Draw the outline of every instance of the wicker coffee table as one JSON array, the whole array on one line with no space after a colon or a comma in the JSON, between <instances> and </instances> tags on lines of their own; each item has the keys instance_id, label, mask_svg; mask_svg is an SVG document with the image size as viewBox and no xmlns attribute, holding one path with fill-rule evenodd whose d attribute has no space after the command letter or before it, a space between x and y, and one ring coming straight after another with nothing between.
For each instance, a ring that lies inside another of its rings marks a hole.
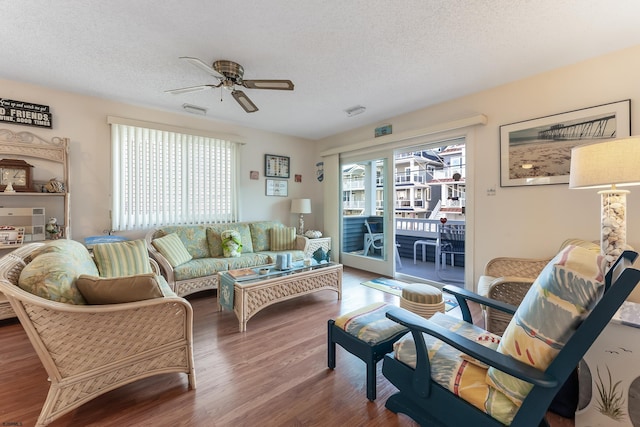
<instances>
[{"instance_id":1,"label":"wicker coffee table","mask_svg":"<svg viewBox=\"0 0 640 427\"><path fill-rule=\"evenodd\" d=\"M296 268L286 271L276 271L272 269L268 274L263 276L257 274L257 267L255 275L250 274L243 277L233 277L234 272L223 271L219 273L219 288L218 309L231 308L231 304L238 319L240 332L246 331L246 325L249 319L261 310L275 303L322 290L332 290L338 293L338 299L341 299L343 265L335 263L327 263L316 265ZM233 299L229 289L233 286Z\"/></svg>"}]
</instances>

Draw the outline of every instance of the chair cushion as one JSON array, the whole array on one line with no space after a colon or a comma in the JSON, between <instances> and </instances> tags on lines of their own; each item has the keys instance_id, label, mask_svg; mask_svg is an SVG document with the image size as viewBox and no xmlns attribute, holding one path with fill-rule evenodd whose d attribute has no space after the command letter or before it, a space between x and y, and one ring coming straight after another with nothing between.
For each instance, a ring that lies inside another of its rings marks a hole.
<instances>
[{"instance_id":1,"label":"chair cushion","mask_svg":"<svg viewBox=\"0 0 640 427\"><path fill-rule=\"evenodd\" d=\"M278 227L270 229L271 251L278 251L291 250L296 249L296 227Z\"/></svg>"},{"instance_id":2,"label":"chair cushion","mask_svg":"<svg viewBox=\"0 0 640 427\"><path fill-rule=\"evenodd\" d=\"M387 339L403 331L408 331L408 329L386 317L386 312L394 306L382 302L378 302L366 306L359 309L342 315L335 319L335 326L364 342L370 345L374 345Z\"/></svg>"},{"instance_id":3,"label":"chair cushion","mask_svg":"<svg viewBox=\"0 0 640 427\"><path fill-rule=\"evenodd\" d=\"M60 239L48 243L32 253L32 261L23 268L18 281L18 286L24 290L33 294L52 301L74 304L85 304L86 301L75 285L76 278L82 274L99 275L98 270L86 247L79 242L67 239Z\"/></svg>"},{"instance_id":4,"label":"chair cushion","mask_svg":"<svg viewBox=\"0 0 640 427\"><path fill-rule=\"evenodd\" d=\"M152 269L150 263L145 241L141 239L129 241L111 243L95 244L93 251L95 260L101 277L113 277L137 275L138 274L152 273Z\"/></svg>"},{"instance_id":5,"label":"chair cushion","mask_svg":"<svg viewBox=\"0 0 640 427\"><path fill-rule=\"evenodd\" d=\"M228 263L228 259L222 258L202 258L200 259L193 259L174 268L174 277L176 281L187 280L197 278L201 278L214 275L218 272L227 270L229 268Z\"/></svg>"},{"instance_id":6,"label":"chair cushion","mask_svg":"<svg viewBox=\"0 0 640 427\"><path fill-rule=\"evenodd\" d=\"M187 250L183 243L177 234L172 233L165 236L153 240L152 243L155 248L168 260L172 267L175 267L189 261L193 258Z\"/></svg>"},{"instance_id":7,"label":"chair cushion","mask_svg":"<svg viewBox=\"0 0 640 427\"><path fill-rule=\"evenodd\" d=\"M86 275L79 276L75 284L89 304L111 304L131 302L163 297L164 295L161 286L155 274L150 273L138 275L109 278L104 278Z\"/></svg>"},{"instance_id":8,"label":"chair cushion","mask_svg":"<svg viewBox=\"0 0 640 427\"><path fill-rule=\"evenodd\" d=\"M191 256L196 259L210 257L210 250L206 231L209 229L205 226L168 226L161 229L165 235L176 233Z\"/></svg>"},{"instance_id":9,"label":"chair cushion","mask_svg":"<svg viewBox=\"0 0 640 427\"><path fill-rule=\"evenodd\" d=\"M594 242L588 241L582 239L576 238L567 239L561 244L560 249L561 250L570 245L583 247L583 248L591 250L597 253L600 253L600 245Z\"/></svg>"},{"instance_id":10,"label":"chair cushion","mask_svg":"<svg viewBox=\"0 0 640 427\"><path fill-rule=\"evenodd\" d=\"M222 241L220 233L226 229L220 225L212 225L206 229L206 234L209 253L210 257L223 257Z\"/></svg>"},{"instance_id":11,"label":"chair cushion","mask_svg":"<svg viewBox=\"0 0 640 427\"><path fill-rule=\"evenodd\" d=\"M249 268L262 265L269 264L271 261L270 257L266 254L262 253L244 253L237 257L227 259L228 265L228 269L231 270L245 268Z\"/></svg>"},{"instance_id":12,"label":"chair cushion","mask_svg":"<svg viewBox=\"0 0 640 427\"><path fill-rule=\"evenodd\" d=\"M508 426L519 408L503 394L498 392L486 382L486 367L472 359L467 358L463 353L436 338L427 334L423 334L428 351L428 355L431 366L431 374L432 380L456 395ZM487 347L496 349L500 341L500 337L462 320L442 313L436 313L429 319L438 325ZM407 334L394 344L394 355L396 359L415 369L416 365L416 351L412 334Z\"/></svg>"},{"instance_id":13,"label":"chair cushion","mask_svg":"<svg viewBox=\"0 0 640 427\"><path fill-rule=\"evenodd\" d=\"M240 243L242 244L241 253L249 253L254 252L249 224L245 223L227 223L223 224L215 224L208 227L206 233L210 257L219 257L224 256L222 237L221 236L223 232L230 230L238 232L240 236Z\"/></svg>"},{"instance_id":14,"label":"chair cushion","mask_svg":"<svg viewBox=\"0 0 640 427\"><path fill-rule=\"evenodd\" d=\"M275 228L283 227L283 224L276 221L259 221L257 222L250 222L249 225L250 231L253 248L254 252L267 251L271 250L270 237L270 229Z\"/></svg>"},{"instance_id":15,"label":"chair cushion","mask_svg":"<svg viewBox=\"0 0 640 427\"><path fill-rule=\"evenodd\" d=\"M49 253L61 253L65 255L66 259L70 261L72 259L78 270L83 273L86 274L98 275L99 273L93 258L85 246L79 242L69 239L61 239L50 241L35 251L34 251L31 258L34 259L41 255Z\"/></svg>"},{"instance_id":16,"label":"chair cushion","mask_svg":"<svg viewBox=\"0 0 640 427\"><path fill-rule=\"evenodd\" d=\"M566 247L555 256L542 271L525 296L504 333L498 351L541 370L545 370L570 338L581 321L587 316L602 296L604 288L604 258L597 252L577 246L570 245ZM523 400L532 388L530 384L515 378L496 369L490 368L487 375L487 381L503 393L517 405L521 404Z\"/></svg>"},{"instance_id":17,"label":"chair cushion","mask_svg":"<svg viewBox=\"0 0 640 427\"><path fill-rule=\"evenodd\" d=\"M487 296L490 288L493 281L497 279L498 278L491 276L483 275L479 277L479 278L477 286L477 293L482 296Z\"/></svg>"},{"instance_id":18,"label":"chair cushion","mask_svg":"<svg viewBox=\"0 0 640 427\"><path fill-rule=\"evenodd\" d=\"M78 276L84 273L80 263L73 257L61 252L50 252L39 255L31 262L25 266L20 275L18 285L21 289L43 298L53 301L71 304L86 304L86 301L78 289L75 283ZM90 271L97 274L97 269Z\"/></svg>"}]
</instances>

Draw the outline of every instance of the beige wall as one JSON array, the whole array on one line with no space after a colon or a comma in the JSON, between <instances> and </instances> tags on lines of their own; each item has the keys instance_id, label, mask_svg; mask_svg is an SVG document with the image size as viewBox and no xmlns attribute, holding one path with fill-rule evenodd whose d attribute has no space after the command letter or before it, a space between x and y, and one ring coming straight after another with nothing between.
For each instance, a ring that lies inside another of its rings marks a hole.
<instances>
[{"instance_id":1,"label":"beige wall","mask_svg":"<svg viewBox=\"0 0 640 427\"><path fill-rule=\"evenodd\" d=\"M597 240L599 236L599 197L595 190L569 190L567 185L555 185L500 188L499 126L516 122L631 98L632 134L637 133L640 122L640 86L637 81L640 74L640 45L629 49L512 83L408 114L388 119L382 123L392 123L394 135L478 114L487 115L488 123L477 128L474 134L474 145L468 152L467 163L473 162L472 175L467 177L471 190L473 229L473 277L477 279L487 261L498 256L545 257L553 255L564 239L574 237ZM375 126L369 126L324 139L317 144L318 152L371 139ZM628 242L636 248L640 248L640 187L632 188L628 201ZM496 188L495 196L488 196L487 190Z\"/></svg>"},{"instance_id":2,"label":"beige wall","mask_svg":"<svg viewBox=\"0 0 640 427\"><path fill-rule=\"evenodd\" d=\"M473 163L473 174L467 178L472 189L474 242L473 247L473 276L477 277L488 260L497 256L545 257L553 254L564 239L570 237L598 239L599 199L594 190L570 190L564 185L501 188L499 170L499 126L515 122L626 99L632 99L632 134L640 120L637 104L640 100L640 85L636 84L640 71L640 46L629 49L404 115L383 121L392 124L394 134L419 129L478 114L486 114L489 123L476 129L468 161ZM369 126L316 142L202 119L195 116L161 111L0 79L0 97L50 105L55 127L51 130L0 124L0 128L16 131L31 131L46 138L61 136L71 139L72 237L77 240L96 234L109 227L110 181L109 128L105 119L109 115L237 135L246 142L241 161L241 212L243 220L276 219L296 225L296 218L288 212L290 198L307 197L312 199L314 213L305 216L306 227L323 230L324 221L322 216L324 184L315 179L316 163L321 160L320 153L328 148L370 140L375 126ZM265 153L291 156L292 174L301 173L304 181L299 184L289 179L289 198L265 197L263 160ZM628 239L631 245L640 249L640 188L631 188L629 203ZM249 170L260 170L260 181L249 180ZM487 196L487 189L496 188L496 196ZM133 237L143 235L136 232L128 234Z\"/></svg>"},{"instance_id":3,"label":"beige wall","mask_svg":"<svg viewBox=\"0 0 640 427\"><path fill-rule=\"evenodd\" d=\"M247 144L243 147L241 160L240 203L242 220L276 219L292 225L297 225L297 218L289 213L290 198L311 197L313 201L312 209L316 212L321 210L321 200L313 195L320 193L320 186L315 177L315 165L318 160L315 156L311 141L202 119L192 115L153 110L136 106L0 79L0 97L47 105L51 107L53 118L53 130L0 123L0 128L9 129L14 132L29 131L47 139L57 136L70 138L71 206L71 222L72 238L81 241L87 236L99 234L110 227L109 213L110 207L110 132L106 116L114 116L160 123L215 132L235 134ZM291 177L289 181L289 197L265 197L264 154L274 154L291 156ZM305 215L307 228L316 228L316 214ZM260 172L260 180L249 180L249 173L252 169ZM294 183L293 174L303 174L303 183ZM121 233L133 237L143 236L143 231Z\"/></svg>"}]
</instances>

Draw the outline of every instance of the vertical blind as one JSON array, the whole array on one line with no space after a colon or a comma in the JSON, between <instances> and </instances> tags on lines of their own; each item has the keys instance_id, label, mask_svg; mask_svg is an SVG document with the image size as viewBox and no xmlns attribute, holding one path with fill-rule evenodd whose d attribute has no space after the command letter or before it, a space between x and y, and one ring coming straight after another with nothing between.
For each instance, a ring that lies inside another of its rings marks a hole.
<instances>
[{"instance_id":1,"label":"vertical blind","mask_svg":"<svg viewBox=\"0 0 640 427\"><path fill-rule=\"evenodd\" d=\"M150 228L169 225L189 225L238 221L238 214L236 193L237 181L236 165L239 144L232 141L155 129L111 123L112 152L112 229L118 231Z\"/></svg>"}]
</instances>

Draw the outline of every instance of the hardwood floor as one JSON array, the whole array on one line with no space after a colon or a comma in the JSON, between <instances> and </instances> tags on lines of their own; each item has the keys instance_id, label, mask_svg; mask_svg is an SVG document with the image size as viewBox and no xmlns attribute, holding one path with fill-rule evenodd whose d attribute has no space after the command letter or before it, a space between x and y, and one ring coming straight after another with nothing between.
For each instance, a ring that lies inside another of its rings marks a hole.
<instances>
[{"instance_id":1,"label":"hardwood floor","mask_svg":"<svg viewBox=\"0 0 640 427\"><path fill-rule=\"evenodd\" d=\"M385 409L384 402L396 389L380 374L381 362L378 366L377 400L373 403L366 400L364 363L337 346L337 367L333 372L327 368L326 320L376 301L386 301L398 305L398 297L358 285L363 281L379 275L345 267L343 283L343 300L337 301L335 292L324 291L283 302L264 309L249 321L245 333L238 333L238 321L233 313L217 311L215 294L202 294L190 299L194 309L194 347L197 382L197 390L188 391L186 376L182 374L166 374L138 381L110 392L81 406L76 410L53 422L50 426L219 426L417 426L412 420L403 415L397 415ZM31 426L35 424L48 390L46 373L19 323L11 320L0 322L0 425ZM552 421L553 427L574 425L569 421L558 418Z\"/></svg>"}]
</instances>

